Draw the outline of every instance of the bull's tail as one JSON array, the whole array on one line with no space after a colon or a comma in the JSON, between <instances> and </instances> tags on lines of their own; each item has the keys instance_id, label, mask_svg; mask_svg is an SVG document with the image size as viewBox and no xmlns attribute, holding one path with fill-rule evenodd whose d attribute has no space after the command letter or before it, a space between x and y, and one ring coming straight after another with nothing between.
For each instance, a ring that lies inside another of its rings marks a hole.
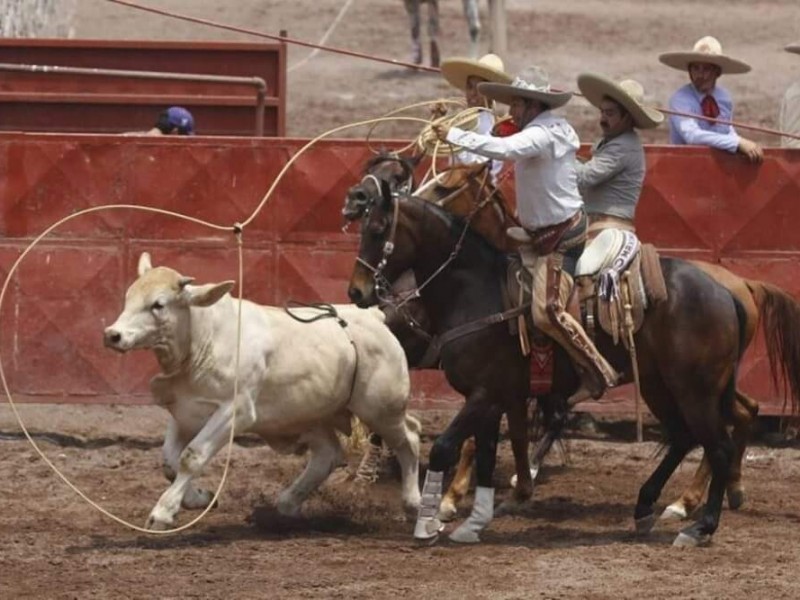
<instances>
[{"instance_id":1,"label":"bull's tail","mask_svg":"<svg viewBox=\"0 0 800 600\"><path fill-rule=\"evenodd\" d=\"M788 394L791 401L791 415L800 414L800 305L792 297L779 287L759 281L747 281L759 310L759 318L764 334L773 382L776 388Z\"/></svg>"}]
</instances>

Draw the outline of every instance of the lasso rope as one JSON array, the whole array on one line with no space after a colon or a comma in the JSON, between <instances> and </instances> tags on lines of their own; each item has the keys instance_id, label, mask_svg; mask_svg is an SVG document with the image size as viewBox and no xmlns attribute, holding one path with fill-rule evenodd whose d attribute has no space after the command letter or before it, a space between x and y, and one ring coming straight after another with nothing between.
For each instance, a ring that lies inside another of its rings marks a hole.
<instances>
[{"instance_id":1,"label":"lasso rope","mask_svg":"<svg viewBox=\"0 0 800 600\"><path fill-rule=\"evenodd\" d=\"M235 361L236 376L234 380L232 420L223 473L212 499L199 515L184 525L166 530L152 530L141 527L115 515L101 506L68 479L46 455L33 438L20 415L9 387L0 354L0 378L7 400L24 435L35 451L57 476L81 498L98 511L115 522L138 532L158 535L171 534L185 530L199 522L217 502L227 480L235 432L236 400L238 393L242 330L241 311L244 283L243 260L243 231L251 223L265 206L280 181L293 163L318 141L342 130L368 125L378 122L402 120L429 123L423 119L394 116L375 118L348 124L329 130L311 140L293 155L280 172L253 212L244 222L231 225L221 225L179 213L154 207L125 204L115 204L92 207L64 217L46 229L30 243L17 259L7 273L0 294L0 312L12 278L25 258L43 239L63 224L84 215L103 211L120 209L137 210L179 218L215 230L234 233L237 239L238 261L239 306L237 312L237 335Z\"/></svg>"}]
</instances>

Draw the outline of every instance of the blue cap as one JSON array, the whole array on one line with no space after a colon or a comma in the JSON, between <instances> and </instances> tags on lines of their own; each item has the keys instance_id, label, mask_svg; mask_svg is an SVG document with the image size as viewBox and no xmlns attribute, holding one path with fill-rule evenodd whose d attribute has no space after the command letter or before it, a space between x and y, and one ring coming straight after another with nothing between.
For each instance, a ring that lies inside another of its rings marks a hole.
<instances>
[{"instance_id":1,"label":"blue cap","mask_svg":"<svg viewBox=\"0 0 800 600\"><path fill-rule=\"evenodd\" d=\"M194 135L194 119L191 113L187 109L177 106L173 106L160 114L156 125L164 133L168 133L176 128L179 135Z\"/></svg>"}]
</instances>

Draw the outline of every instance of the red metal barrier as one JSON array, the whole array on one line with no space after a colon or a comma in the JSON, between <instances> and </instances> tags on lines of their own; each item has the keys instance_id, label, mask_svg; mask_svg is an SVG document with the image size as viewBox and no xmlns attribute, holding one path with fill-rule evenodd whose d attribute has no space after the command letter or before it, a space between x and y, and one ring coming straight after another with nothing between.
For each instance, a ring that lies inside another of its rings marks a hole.
<instances>
[{"instance_id":1,"label":"red metal barrier","mask_svg":"<svg viewBox=\"0 0 800 600\"><path fill-rule=\"evenodd\" d=\"M159 111L170 105L186 106L195 116L198 133L205 135L253 135L256 98L252 87L238 84L91 76L86 75L0 72L0 130L85 133L113 133L150 129ZM0 63L30 64L55 66L173 72L262 78L268 84L264 119L266 136L285 136L286 50L285 44L266 43L186 42L39 39L0 39Z\"/></svg>"},{"instance_id":2,"label":"red metal barrier","mask_svg":"<svg viewBox=\"0 0 800 600\"><path fill-rule=\"evenodd\" d=\"M0 349L13 391L21 401L148 402L147 383L156 366L147 354L117 355L101 347L101 330L117 316L126 286L134 279L136 261L141 250L151 251L155 264L167 264L202 281L236 279L236 250L234 236L149 213L116 211L90 215L71 222L42 242L21 266L0 313ZM28 242L56 220L84 208L107 204L127 203L162 207L230 226L252 212L286 161L304 144L303 140L267 139L154 138L4 134L0 136L0 270L3 277ZM800 238L795 229L800 220L800 151L767 150L764 164L756 168L735 157L702 148L647 147L649 171L637 219L641 238L655 242L665 253L717 261L744 275L772 282L800 298ZM261 302L280 305L287 299L342 302L354 259L355 233L342 234L340 212L346 189L357 180L370 151L359 141L321 142L295 163L260 216L245 231L245 296ZM764 413L779 413L784 401L770 386L763 345L749 352L740 374L743 388L761 400ZM437 373L414 374L415 397L419 405L428 407L460 401ZM590 409L632 413L630 389L621 388Z\"/></svg>"}]
</instances>

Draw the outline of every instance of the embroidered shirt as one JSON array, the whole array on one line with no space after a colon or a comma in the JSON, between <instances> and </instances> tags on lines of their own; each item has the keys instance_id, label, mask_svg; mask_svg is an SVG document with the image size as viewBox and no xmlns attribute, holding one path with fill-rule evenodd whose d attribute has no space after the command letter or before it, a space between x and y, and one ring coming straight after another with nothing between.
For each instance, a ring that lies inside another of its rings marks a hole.
<instances>
[{"instance_id":1,"label":"embroidered shirt","mask_svg":"<svg viewBox=\"0 0 800 600\"><path fill-rule=\"evenodd\" d=\"M529 231L560 223L572 217L584 205L578 189L575 154L580 145L577 133L565 119L555 116L549 110L541 113L516 134L506 137L498 137L465 131L454 127L449 130L446 140L489 158L514 162L518 214L522 225Z\"/></svg>"},{"instance_id":2,"label":"embroidered shirt","mask_svg":"<svg viewBox=\"0 0 800 600\"><path fill-rule=\"evenodd\" d=\"M800 135L800 80L791 85L784 94L780 110L779 125L780 130L784 132L796 135ZM800 140L786 137L781 137L781 146L785 148L800 148Z\"/></svg>"},{"instance_id":3,"label":"embroidered shirt","mask_svg":"<svg viewBox=\"0 0 800 600\"><path fill-rule=\"evenodd\" d=\"M610 139L603 138L593 146L592 158L588 162L577 165L578 185L586 205L586 214L606 215L633 220L645 174L645 159L643 147L638 133L633 129Z\"/></svg>"},{"instance_id":4,"label":"embroidered shirt","mask_svg":"<svg viewBox=\"0 0 800 600\"><path fill-rule=\"evenodd\" d=\"M670 139L671 144L686 145L703 145L735 153L739 145L740 139L733 126L729 125L716 123L700 119L670 115L669 119ZM702 115L701 103L706 94L697 90L690 82L676 91L670 99L669 108L674 111ZM711 94L716 101L720 111L718 118L727 121L733 120L733 102L728 90L716 85Z\"/></svg>"}]
</instances>

